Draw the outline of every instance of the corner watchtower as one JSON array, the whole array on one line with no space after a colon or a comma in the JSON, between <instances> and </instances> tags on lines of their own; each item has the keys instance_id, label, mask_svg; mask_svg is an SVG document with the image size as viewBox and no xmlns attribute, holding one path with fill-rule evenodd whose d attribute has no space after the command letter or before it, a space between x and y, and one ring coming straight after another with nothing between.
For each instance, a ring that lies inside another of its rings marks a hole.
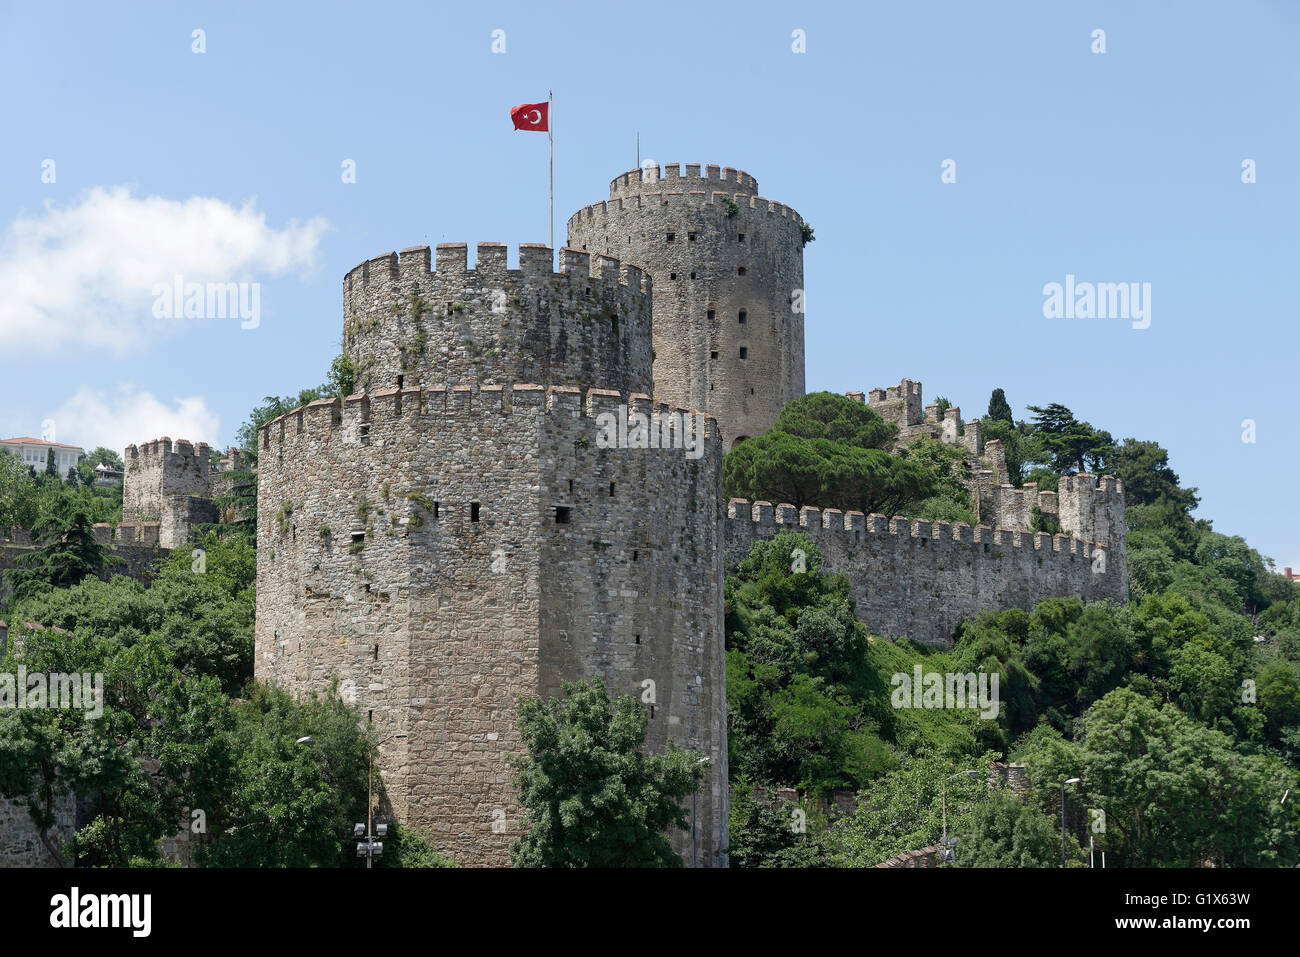
<instances>
[{"instance_id":1,"label":"corner watchtower","mask_svg":"<svg viewBox=\"0 0 1300 957\"><path fill-rule=\"evenodd\" d=\"M655 395L675 405L707 411L717 419L728 450L738 441L761 434L773 424L785 403L804 394L803 221L794 209L758 196L757 180L745 172L726 167L670 164L625 172L611 182L610 199L578 210L568 222L568 245L639 264L653 281Z\"/></svg>"}]
</instances>

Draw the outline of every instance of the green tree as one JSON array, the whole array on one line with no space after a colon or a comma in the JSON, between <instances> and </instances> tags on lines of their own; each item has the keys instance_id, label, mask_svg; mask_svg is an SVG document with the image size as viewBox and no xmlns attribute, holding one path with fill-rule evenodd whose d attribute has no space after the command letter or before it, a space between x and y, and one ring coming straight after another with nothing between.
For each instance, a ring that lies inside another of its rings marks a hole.
<instances>
[{"instance_id":1,"label":"green tree","mask_svg":"<svg viewBox=\"0 0 1300 957\"><path fill-rule=\"evenodd\" d=\"M19 600L50 588L61 588L77 584L87 577L101 572L106 563L102 546L95 540L93 520L73 498L62 498L55 509L38 520L31 531L36 550L21 556L16 567L5 572L5 585Z\"/></svg>"},{"instance_id":2,"label":"green tree","mask_svg":"<svg viewBox=\"0 0 1300 957\"><path fill-rule=\"evenodd\" d=\"M730 844L728 849L730 866L734 868L802 868L835 866L834 860L825 844L826 836L825 824L821 817L805 806L772 802L756 795L754 786L743 776L732 781L729 822ZM803 813L799 816L794 815L796 810Z\"/></svg>"},{"instance_id":3,"label":"green tree","mask_svg":"<svg viewBox=\"0 0 1300 957\"><path fill-rule=\"evenodd\" d=\"M1052 403L1046 407L1028 406L1035 415L1034 426L1055 472L1063 474L1103 470L1115 454L1114 441L1108 433L1096 430L1088 423L1077 420L1068 408L1058 403Z\"/></svg>"},{"instance_id":4,"label":"green tree","mask_svg":"<svg viewBox=\"0 0 1300 957\"><path fill-rule=\"evenodd\" d=\"M938 844L942 837L945 806L949 835L971 831L972 815L979 804L989 799L982 771L994 755L956 760L931 753L913 756L896 770L876 779L864 793L854 814L839 821L832 827L831 841L845 865L855 867L872 867L898 854ZM979 772L974 778L961 773L969 769Z\"/></svg>"},{"instance_id":5,"label":"green tree","mask_svg":"<svg viewBox=\"0 0 1300 957\"><path fill-rule=\"evenodd\" d=\"M819 392L805 395L786 404L771 430L809 439L826 439L842 445L866 449L886 449L897 434L897 427L884 421L876 412L864 403L830 392Z\"/></svg>"},{"instance_id":6,"label":"green tree","mask_svg":"<svg viewBox=\"0 0 1300 957\"><path fill-rule=\"evenodd\" d=\"M993 420L1013 424L1013 415L1012 410L1007 400L1003 389L997 388L992 392L988 406L987 417Z\"/></svg>"},{"instance_id":7,"label":"green tree","mask_svg":"<svg viewBox=\"0 0 1300 957\"><path fill-rule=\"evenodd\" d=\"M1001 790L977 804L970 818L970 829L960 835L954 856L955 866L967 868L1034 868L1059 867L1061 859L1059 825L1051 818L1036 808L1024 804L1014 796ZM1078 860L1081 854L1074 836L1068 835L1067 858Z\"/></svg>"},{"instance_id":8,"label":"green tree","mask_svg":"<svg viewBox=\"0 0 1300 957\"><path fill-rule=\"evenodd\" d=\"M651 756L641 753L648 718L644 709L629 695L612 702L600 678L564 684L562 697L521 701L517 726L527 752L515 760L515 784L524 813L525 833L511 844L512 862L518 867L674 867L682 865L665 833L669 828L689 826L682 802L701 786L705 773L697 755L670 744L668 752Z\"/></svg>"}]
</instances>

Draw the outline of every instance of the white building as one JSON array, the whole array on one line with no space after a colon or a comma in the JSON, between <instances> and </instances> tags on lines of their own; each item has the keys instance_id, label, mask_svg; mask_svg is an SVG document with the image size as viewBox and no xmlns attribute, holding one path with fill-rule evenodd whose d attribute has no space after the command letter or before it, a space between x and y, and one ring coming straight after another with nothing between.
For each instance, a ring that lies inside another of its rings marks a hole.
<instances>
[{"instance_id":1,"label":"white building","mask_svg":"<svg viewBox=\"0 0 1300 957\"><path fill-rule=\"evenodd\" d=\"M17 457L23 464L34 467L39 474L46 468L48 452L53 449L55 457L55 465L59 475L65 478L70 470L75 467L84 450L80 447L47 441L30 437L18 437L0 441L0 447Z\"/></svg>"}]
</instances>

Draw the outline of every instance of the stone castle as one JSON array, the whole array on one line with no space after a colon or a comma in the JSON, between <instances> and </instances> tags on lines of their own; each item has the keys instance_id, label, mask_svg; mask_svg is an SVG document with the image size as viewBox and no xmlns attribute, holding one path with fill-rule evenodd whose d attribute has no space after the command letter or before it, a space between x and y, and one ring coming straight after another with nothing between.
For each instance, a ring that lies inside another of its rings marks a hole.
<instances>
[{"instance_id":1,"label":"stone castle","mask_svg":"<svg viewBox=\"0 0 1300 957\"><path fill-rule=\"evenodd\" d=\"M465 244L413 247L363 262L343 281L343 344L358 373L356 395L310 404L264 425L258 438L256 677L298 693L339 691L377 728L387 814L430 834L440 850L467 864L504 864L521 824L509 759L521 750L515 709L519 698L554 695L565 681L600 675L612 694L634 694L647 708L649 749L676 743L709 759L690 827L670 836L686 862L725 867L728 811L723 588L724 569L755 541L789 528L809 534L824 553L824 569L848 574L860 617L875 634L946 644L962 619L984 609L1027 607L1049 596L1127 599L1123 489L1113 477L1063 476L1057 493L1010 486L1000 442L983 442L978 419L963 424L959 408L924 406L918 381L851 395L899 427L899 445L925 435L960 449L966 458L975 526L721 498L723 452L771 427L786 402L804 393L803 220L792 208L758 197L754 177L727 167L690 165L630 171L612 181L609 199L576 212L556 270L550 247L523 243L513 270L501 243L480 243L471 269ZM127 452L124 524L158 522L157 542L174 547L210 509L215 481L205 447L161 440ZM611 448L598 439L605 414L644 424L664 441ZM1064 534L1034 532L1042 517L1057 520Z\"/></svg>"}]
</instances>

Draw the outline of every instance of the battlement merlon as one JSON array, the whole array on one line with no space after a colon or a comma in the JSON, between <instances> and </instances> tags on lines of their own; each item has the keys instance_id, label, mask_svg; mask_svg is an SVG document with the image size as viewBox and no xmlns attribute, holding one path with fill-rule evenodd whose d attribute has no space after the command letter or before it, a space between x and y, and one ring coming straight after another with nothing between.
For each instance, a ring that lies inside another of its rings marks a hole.
<instances>
[{"instance_id":1,"label":"battlement merlon","mask_svg":"<svg viewBox=\"0 0 1300 957\"><path fill-rule=\"evenodd\" d=\"M637 265L623 263L609 256L599 256L594 260L584 251L561 248L559 269L553 267L553 249L543 244L519 243L519 269L506 269L507 246L501 243L483 242L477 244L477 259L474 269L467 264L468 245L464 243L438 243L431 260L429 246L408 247L400 253L390 252L365 261L347 272L343 281L345 308L352 290L380 281L415 281L436 274L438 279L450 283L463 283L467 290L503 285L508 293L513 286L545 279L562 278L575 282L598 281L626 286L629 290L649 295L652 291L651 279Z\"/></svg>"},{"instance_id":2,"label":"battlement merlon","mask_svg":"<svg viewBox=\"0 0 1300 957\"><path fill-rule=\"evenodd\" d=\"M159 466L166 470L182 471L193 467L203 478L209 475L211 466L210 445L205 442L194 443L187 439L179 439L174 442L166 436L138 445L127 445L123 452L124 465L142 467Z\"/></svg>"},{"instance_id":3,"label":"battlement merlon","mask_svg":"<svg viewBox=\"0 0 1300 957\"><path fill-rule=\"evenodd\" d=\"M899 385L886 388L872 388L868 394L868 405L876 411L886 421L901 427L919 426L924 420L922 401L922 383L904 378Z\"/></svg>"},{"instance_id":4,"label":"battlement merlon","mask_svg":"<svg viewBox=\"0 0 1300 957\"><path fill-rule=\"evenodd\" d=\"M784 528L813 535L862 533L924 540L935 543L984 544L1089 558L1098 550L1107 550L1107 543L1086 541L1063 533L1054 535L982 525L913 519L899 516L890 517L875 513L867 515L855 510L822 509L808 506L799 509L787 504L773 505L768 502L734 498L729 500L726 514L729 522L751 523L761 528Z\"/></svg>"},{"instance_id":5,"label":"battlement merlon","mask_svg":"<svg viewBox=\"0 0 1300 957\"><path fill-rule=\"evenodd\" d=\"M265 423L259 431L259 448L282 453L314 442L337 441L360 445L398 419L427 420L441 417L475 419L491 416L533 416L539 426L545 416L558 420L584 420L579 428L590 431L590 444L599 447L600 416L612 413L622 435L638 427L639 415L654 436L690 435L698 439L702 427L705 442L720 441L716 418L696 410L677 408L653 401L645 394L524 383L500 385L440 385L385 389L369 393L356 393L341 401L337 398L316 400Z\"/></svg>"},{"instance_id":6,"label":"battlement merlon","mask_svg":"<svg viewBox=\"0 0 1300 957\"><path fill-rule=\"evenodd\" d=\"M747 172L712 164L685 164L674 163L661 165L651 164L620 174L610 182L610 198L615 199L627 196L670 189L685 189L702 188L737 193L756 194L758 190L757 180Z\"/></svg>"}]
</instances>

